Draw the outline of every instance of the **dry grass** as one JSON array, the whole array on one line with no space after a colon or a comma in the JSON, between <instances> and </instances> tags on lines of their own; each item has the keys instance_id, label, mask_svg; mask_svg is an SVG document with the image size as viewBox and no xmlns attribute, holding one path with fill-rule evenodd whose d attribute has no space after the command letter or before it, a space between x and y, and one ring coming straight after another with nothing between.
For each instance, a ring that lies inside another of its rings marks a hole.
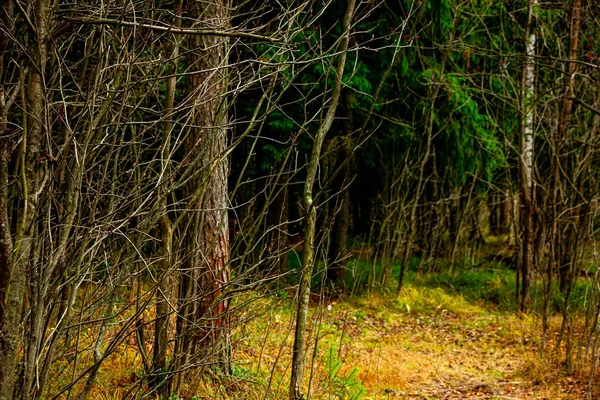
<instances>
[{"instance_id":1,"label":"dry grass","mask_svg":"<svg viewBox=\"0 0 600 400\"><path fill-rule=\"evenodd\" d=\"M313 324L309 358L314 360L311 393L313 399L351 398L374 399L403 398L450 399L582 399L586 388L584 384L585 375L568 377L563 374L564 368L560 366L561 355L539 355L539 328L537 318L489 311L478 305L469 304L462 296L453 296L437 289L418 289L409 287L401 297L371 296L333 304L330 310L325 307L313 308L313 318L320 320L320 330ZM265 305L272 310L270 318L258 318L252 322L264 336L249 340L237 350L241 359L246 359L251 370L260 376L268 377L273 370L273 384L270 389L261 380L252 382L254 398L282 398L286 396L289 367L289 348L292 336L286 336L289 329L289 310ZM254 356L258 345L264 345L261 365L257 365ZM552 321L552 330L557 331L559 322L558 317ZM255 330L247 327L248 333Z\"/></svg>"},{"instance_id":2,"label":"dry grass","mask_svg":"<svg viewBox=\"0 0 600 400\"><path fill-rule=\"evenodd\" d=\"M306 390L310 378L310 395L315 399L584 399L586 372L570 377L564 375L563 355L549 352L540 357L539 318L491 311L480 304L470 303L461 296L449 294L440 289L427 289L408 285L401 297L376 295L361 297L335 303L314 305L311 309ZM249 307L246 302L239 313L234 340L236 365L233 376L225 377L214 374L197 377L179 394L179 398L195 399L281 399L287 397L292 343L292 305L289 299L272 297L254 301ZM121 399L136 382L136 372L143 369L133 336L123 342L117 351L104 362L90 396L94 399ZM560 322L556 317L552 322L550 337L554 337ZM88 348L92 343L92 335L79 345Z\"/></svg>"}]
</instances>

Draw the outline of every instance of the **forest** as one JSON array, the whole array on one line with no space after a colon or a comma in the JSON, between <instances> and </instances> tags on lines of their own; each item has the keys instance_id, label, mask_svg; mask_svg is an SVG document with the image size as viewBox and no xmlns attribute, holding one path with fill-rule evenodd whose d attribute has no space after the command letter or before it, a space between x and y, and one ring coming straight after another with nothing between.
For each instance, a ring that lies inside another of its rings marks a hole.
<instances>
[{"instance_id":1,"label":"forest","mask_svg":"<svg viewBox=\"0 0 600 400\"><path fill-rule=\"evenodd\" d=\"M190 399L600 399L600 84L600 1L591 0L1 0L0 5L0 400L63 399Z\"/></svg>"}]
</instances>

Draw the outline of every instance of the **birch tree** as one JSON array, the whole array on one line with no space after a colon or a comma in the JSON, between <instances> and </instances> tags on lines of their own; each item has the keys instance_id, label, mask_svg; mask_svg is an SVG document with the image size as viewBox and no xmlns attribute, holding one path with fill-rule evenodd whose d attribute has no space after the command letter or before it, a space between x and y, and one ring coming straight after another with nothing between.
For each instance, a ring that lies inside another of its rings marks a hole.
<instances>
[{"instance_id":1,"label":"birch tree","mask_svg":"<svg viewBox=\"0 0 600 400\"><path fill-rule=\"evenodd\" d=\"M533 163L534 141L534 115L535 79L535 52L536 46L535 11L537 4L537 0L529 0L527 22L525 32L525 62L523 66L520 101L521 115L521 130L519 140L519 165L521 212L521 229L522 233L521 246L520 277L521 281L520 294L520 309L525 312L529 295L533 257L533 205L534 167Z\"/></svg>"}]
</instances>

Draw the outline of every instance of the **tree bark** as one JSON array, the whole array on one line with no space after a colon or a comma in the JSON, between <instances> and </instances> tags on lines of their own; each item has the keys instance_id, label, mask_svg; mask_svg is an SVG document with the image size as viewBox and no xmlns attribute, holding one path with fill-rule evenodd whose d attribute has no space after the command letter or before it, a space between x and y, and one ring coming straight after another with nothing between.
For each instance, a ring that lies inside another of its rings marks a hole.
<instances>
[{"instance_id":1,"label":"tree bark","mask_svg":"<svg viewBox=\"0 0 600 400\"><path fill-rule=\"evenodd\" d=\"M520 311L526 311L528 301L530 284L530 277L533 261L533 189L533 161L534 139L534 108L533 104L535 93L535 69L534 65L535 59L536 34L534 24L534 13L537 6L537 0L529 0L528 11L528 19L525 37L526 58L523 69L520 100L521 116L521 128L519 144L519 169L521 205L522 209L521 218L522 237L521 246L520 275L521 284L520 293Z\"/></svg>"},{"instance_id":2,"label":"tree bark","mask_svg":"<svg viewBox=\"0 0 600 400\"><path fill-rule=\"evenodd\" d=\"M199 355L213 363L218 363L227 373L232 367L228 347L229 329L228 302L224 291L229 282L228 176L229 172L228 161L224 154L228 146L227 131L227 102L225 96L227 89L228 38L221 36L196 36L189 39L190 51L188 69L197 73L190 76L187 81L189 95L194 100L192 122L187 143L186 153L191 161L200 157L200 175L186 188L192 203L193 217L198 219L198 223L192 234L193 247L186 250L192 254L190 269L199 271L197 285L199 302L195 317L199 328L195 334L201 350ZM231 5L229 0L213 0L209 2L190 2L190 16L211 28L224 31L229 27Z\"/></svg>"}]
</instances>

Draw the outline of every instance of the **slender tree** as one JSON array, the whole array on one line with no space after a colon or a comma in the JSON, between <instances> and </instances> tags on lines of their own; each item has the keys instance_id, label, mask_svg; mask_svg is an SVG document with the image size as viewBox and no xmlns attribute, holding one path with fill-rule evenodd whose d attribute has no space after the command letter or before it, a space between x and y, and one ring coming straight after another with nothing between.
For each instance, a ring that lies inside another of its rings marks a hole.
<instances>
[{"instance_id":1,"label":"slender tree","mask_svg":"<svg viewBox=\"0 0 600 400\"><path fill-rule=\"evenodd\" d=\"M296 324L294 340L290 392L290 400L299 400L303 399L302 390L302 385L305 357L306 330L310 292L310 284L314 263L314 243L316 227L316 209L317 205L313 200L313 188L319 163L323 143L326 136L333 123L342 90L342 81L350 39L352 23L355 10L355 0L348 0L343 22L342 38L338 48L339 54L335 71L334 84L329 102L329 107L326 114L321 122L313 142L311 156L307 168L307 176L304 184L303 203L305 211L304 244L304 249L302 257L301 277L298 287L298 300L296 316Z\"/></svg>"},{"instance_id":2,"label":"slender tree","mask_svg":"<svg viewBox=\"0 0 600 400\"><path fill-rule=\"evenodd\" d=\"M533 177L534 125L535 67L536 36L535 23L535 14L538 0L529 0L528 5L527 21L524 38L525 42L525 62L523 66L520 100L521 118L521 129L519 141L519 165L521 212L521 229L522 233L521 246L520 273L521 284L520 293L520 310L525 311L528 301L533 259L533 212Z\"/></svg>"}]
</instances>

